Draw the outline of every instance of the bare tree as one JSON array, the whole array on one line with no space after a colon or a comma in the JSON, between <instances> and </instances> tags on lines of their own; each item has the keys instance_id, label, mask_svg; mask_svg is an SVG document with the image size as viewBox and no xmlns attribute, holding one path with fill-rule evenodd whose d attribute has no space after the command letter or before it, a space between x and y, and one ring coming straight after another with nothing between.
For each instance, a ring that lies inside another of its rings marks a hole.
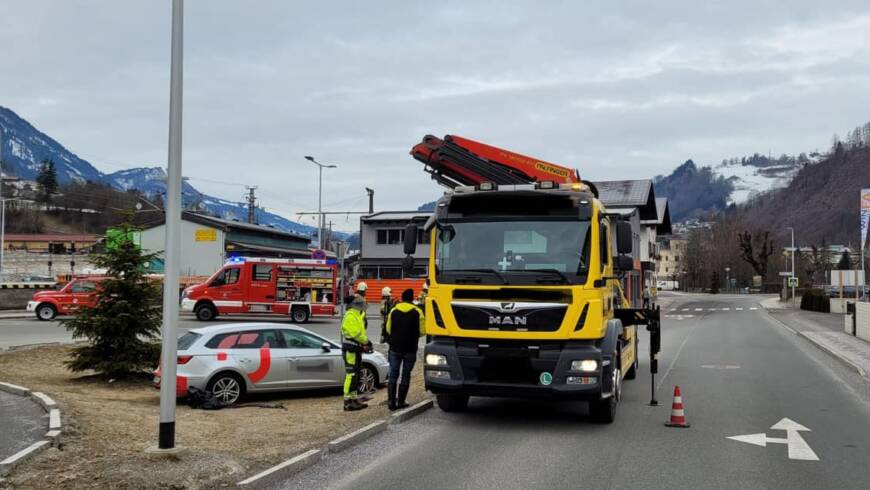
<instances>
[{"instance_id":1,"label":"bare tree","mask_svg":"<svg viewBox=\"0 0 870 490\"><path fill-rule=\"evenodd\" d=\"M774 247L773 242L769 237L769 232L763 232L760 237L759 250L757 254L754 253L753 235L747 230L742 233L738 233L739 247L741 254L741 258L751 266L758 276L765 278L767 273L769 257L774 254Z\"/></svg>"}]
</instances>

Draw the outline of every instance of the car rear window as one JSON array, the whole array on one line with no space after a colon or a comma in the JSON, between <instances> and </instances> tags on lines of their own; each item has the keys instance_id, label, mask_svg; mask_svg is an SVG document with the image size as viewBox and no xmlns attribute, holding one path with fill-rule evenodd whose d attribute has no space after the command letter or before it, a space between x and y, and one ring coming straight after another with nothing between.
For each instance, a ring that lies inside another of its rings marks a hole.
<instances>
[{"instance_id":1,"label":"car rear window","mask_svg":"<svg viewBox=\"0 0 870 490\"><path fill-rule=\"evenodd\" d=\"M178 338L177 345L177 350L185 350L191 347L202 335L194 332L188 332Z\"/></svg>"}]
</instances>

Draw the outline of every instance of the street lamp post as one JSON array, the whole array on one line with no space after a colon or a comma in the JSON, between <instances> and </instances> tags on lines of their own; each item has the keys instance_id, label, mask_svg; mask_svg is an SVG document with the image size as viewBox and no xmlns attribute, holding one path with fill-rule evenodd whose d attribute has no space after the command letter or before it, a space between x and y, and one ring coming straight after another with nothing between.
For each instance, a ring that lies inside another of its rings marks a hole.
<instances>
[{"instance_id":1,"label":"street lamp post","mask_svg":"<svg viewBox=\"0 0 870 490\"><path fill-rule=\"evenodd\" d=\"M311 156L305 156L304 158L318 166L319 172L318 208L319 219L318 224L318 235L319 245L322 250L325 246L325 240L323 239L324 223L324 215L322 211L322 174L323 168L337 168L337 165L326 165L318 162Z\"/></svg>"},{"instance_id":2,"label":"street lamp post","mask_svg":"<svg viewBox=\"0 0 870 490\"><path fill-rule=\"evenodd\" d=\"M792 292L792 303L795 304L795 289L796 287L794 283L795 273L795 254L796 250L795 248L794 231L794 227L787 227L791 232L791 273L790 280Z\"/></svg>"},{"instance_id":3,"label":"street lamp post","mask_svg":"<svg viewBox=\"0 0 870 490\"><path fill-rule=\"evenodd\" d=\"M169 133L165 214L165 258L163 296L159 436L156 453L170 453L176 451L175 438L177 343L176 324L178 320L179 297L180 241L181 195L182 189L182 127L183 63L183 0L172 0Z\"/></svg>"},{"instance_id":4,"label":"street lamp post","mask_svg":"<svg viewBox=\"0 0 870 490\"><path fill-rule=\"evenodd\" d=\"M730 292L730 267L725 267L726 277L726 294Z\"/></svg>"}]
</instances>

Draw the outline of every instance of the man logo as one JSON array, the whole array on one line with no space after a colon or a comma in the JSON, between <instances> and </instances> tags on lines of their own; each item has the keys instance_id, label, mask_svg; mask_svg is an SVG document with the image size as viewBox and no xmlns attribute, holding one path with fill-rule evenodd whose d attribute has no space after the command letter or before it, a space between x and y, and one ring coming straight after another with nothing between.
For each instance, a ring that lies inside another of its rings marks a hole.
<instances>
[{"instance_id":1,"label":"man logo","mask_svg":"<svg viewBox=\"0 0 870 490\"><path fill-rule=\"evenodd\" d=\"M509 315L497 316L489 315L489 325L503 325L526 326L527 324L527 316L511 316Z\"/></svg>"}]
</instances>

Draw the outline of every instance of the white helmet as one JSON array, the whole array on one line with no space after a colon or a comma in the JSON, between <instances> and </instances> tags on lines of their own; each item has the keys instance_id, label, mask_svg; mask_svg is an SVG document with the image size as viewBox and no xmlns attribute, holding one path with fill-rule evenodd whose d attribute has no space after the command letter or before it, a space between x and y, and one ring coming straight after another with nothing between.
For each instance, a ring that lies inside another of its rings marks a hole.
<instances>
[{"instance_id":1,"label":"white helmet","mask_svg":"<svg viewBox=\"0 0 870 490\"><path fill-rule=\"evenodd\" d=\"M390 296L391 294L391 289L388 287L384 287L381 292L382 294L382 296Z\"/></svg>"},{"instance_id":2,"label":"white helmet","mask_svg":"<svg viewBox=\"0 0 870 490\"><path fill-rule=\"evenodd\" d=\"M357 286L357 290L360 291L366 291L368 286L367 285L365 282L360 282Z\"/></svg>"}]
</instances>

